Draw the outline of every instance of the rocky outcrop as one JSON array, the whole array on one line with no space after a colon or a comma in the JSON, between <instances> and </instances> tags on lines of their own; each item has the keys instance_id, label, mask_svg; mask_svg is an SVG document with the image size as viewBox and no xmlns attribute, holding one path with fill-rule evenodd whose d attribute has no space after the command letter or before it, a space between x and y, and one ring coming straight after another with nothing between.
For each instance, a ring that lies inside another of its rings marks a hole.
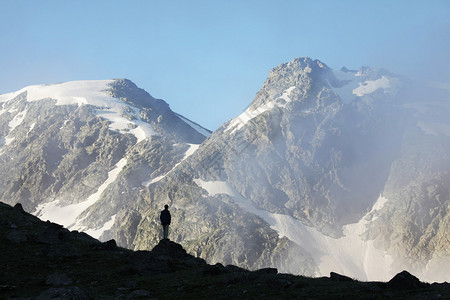
<instances>
[{"instance_id":1,"label":"rocky outcrop","mask_svg":"<svg viewBox=\"0 0 450 300\"><path fill-rule=\"evenodd\" d=\"M332 297L364 299L371 293L375 292L380 297L387 297L399 299L450 297L448 284L424 284L409 273L403 272L394 277L389 283L371 282L342 281L328 278L311 278L278 273L275 268L264 268L253 272L231 265L224 266L223 264L207 265L204 260L188 254L181 245L167 240L162 240L150 251L132 251L116 246L113 241L102 243L85 234L68 230L57 224L43 221L19 209L0 203L0 261L2 268L0 275L0 298L5 299L101 299L109 298L120 299L150 298L165 299L185 298L208 299L213 297L222 299L249 298L267 299L305 297L327 298ZM8 240L7 234L12 228L21 233L28 239L20 243ZM47 239L44 243L40 239L44 233L59 237Z\"/></svg>"}]
</instances>

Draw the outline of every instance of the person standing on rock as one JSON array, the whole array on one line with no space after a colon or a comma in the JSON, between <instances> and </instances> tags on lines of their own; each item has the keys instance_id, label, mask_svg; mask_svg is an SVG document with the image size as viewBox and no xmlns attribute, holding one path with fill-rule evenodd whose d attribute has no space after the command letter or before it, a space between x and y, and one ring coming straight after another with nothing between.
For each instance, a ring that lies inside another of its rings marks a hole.
<instances>
[{"instance_id":1,"label":"person standing on rock","mask_svg":"<svg viewBox=\"0 0 450 300\"><path fill-rule=\"evenodd\" d=\"M170 226L171 220L171 215L169 210L168 209L168 205L165 205L165 209L161 211L160 218L161 223L163 228L163 239L164 239L168 240L169 224Z\"/></svg>"}]
</instances>

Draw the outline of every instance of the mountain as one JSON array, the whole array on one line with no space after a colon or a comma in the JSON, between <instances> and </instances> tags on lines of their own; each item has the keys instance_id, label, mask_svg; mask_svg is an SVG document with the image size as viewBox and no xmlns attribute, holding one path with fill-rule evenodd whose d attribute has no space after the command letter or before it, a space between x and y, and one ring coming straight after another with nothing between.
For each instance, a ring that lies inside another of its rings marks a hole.
<instances>
[{"instance_id":1,"label":"mountain","mask_svg":"<svg viewBox=\"0 0 450 300\"><path fill-rule=\"evenodd\" d=\"M131 231L137 233L126 246L136 249L147 249L156 243L159 230L156 215L163 204L168 203L176 215L171 235L174 240L184 244L187 250L213 263L235 264L250 269L272 266L284 272L320 276L335 271L363 280L387 280L405 268L427 281L448 281L449 248L448 177L449 122L444 116L449 110L446 91L420 90L409 81L386 70L363 67L358 70L333 70L318 60L300 58L274 68L251 104L240 116L226 123L201 144L197 151L162 180L150 186L152 194L144 196L142 203L154 203L147 212L138 216ZM117 230L116 239L125 231L123 223L111 230Z\"/></svg>"},{"instance_id":2,"label":"mountain","mask_svg":"<svg viewBox=\"0 0 450 300\"><path fill-rule=\"evenodd\" d=\"M182 245L188 253L204 259L211 264L235 265L252 270L270 267L289 273L321 277L335 271L361 280L388 280L404 269L427 281L450 281L449 171L449 96L446 91L420 85L386 70L363 67L357 70L334 70L317 60L298 58L273 69L253 101L244 112L211 134L192 122L173 112L164 101L155 99L126 80L74 83L26 88L15 93L0 96L2 130L0 200L12 204L21 202L27 210L40 217L92 235L104 241L114 238L120 246L135 250L150 250L159 243L161 232L158 217L165 204L169 205L172 215L170 239Z\"/></svg>"},{"instance_id":3,"label":"mountain","mask_svg":"<svg viewBox=\"0 0 450 300\"><path fill-rule=\"evenodd\" d=\"M0 96L0 162L0 172L2 176L0 183L0 198L9 204L21 202L27 210L45 219L49 219L72 229L82 230L96 237L100 237L124 211L133 206L133 201L146 188L141 183L156 181L192 153L210 132L197 124L173 112L165 101L154 98L128 79L97 81L80 81L49 85L30 86L16 92Z\"/></svg>"},{"instance_id":4,"label":"mountain","mask_svg":"<svg viewBox=\"0 0 450 300\"><path fill-rule=\"evenodd\" d=\"M220 264L208 265L204 260L188 255L181 245L163 239L150 251L134 251L117 247L113 239L103 243L83 233L69 230L55 223L42 221L23 210L22 206L18 204L13 207L0 202L0 263L2 267L0 274L0 299L7 299L157 299L225 299L248 298L271 299L307 297L311 298L342 298L367 299L368 295L376 295L376 298L415 299L441 299L450 297L449 283L426 284L407 272L400 272L388 282L359 282L333 272L329 277L311 278L277 273L276 269L267 268L252 272L232 265L224 266Z\"/></svg>"}]
</instances>

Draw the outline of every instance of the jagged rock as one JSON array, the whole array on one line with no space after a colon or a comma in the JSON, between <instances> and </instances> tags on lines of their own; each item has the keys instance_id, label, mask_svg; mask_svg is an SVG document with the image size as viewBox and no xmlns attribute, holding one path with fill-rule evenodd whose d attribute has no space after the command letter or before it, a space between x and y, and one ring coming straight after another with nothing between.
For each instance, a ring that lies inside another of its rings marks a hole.
<instances>
[{"instance_id":1,"label":"jagged rock","mask_svg":"<svg viewBox=\"0 0 450 300\"><path fill-rule=\"evenodd\" d=\"M189 256L186 251L181 245L176 243L169 240L162 239L152 250L152 253L159 255L166 256L172 258L182 258L187 257Z\"/></svg>"},{"instance_id":2,"label":"jagged rock","mask_svg":"<svg viewBox=\"0 0 450 300\"><path fill-rule=\"evenodd\" d=\"M347 276L339 274L334 272L330 272L330 279L334 281L346 282L347 281L354 281L353 279Z\"/></svg>"},{"instance_id":3,"label":"jagged rock","mask_svg":"<svg viewBox=\"0 0 450 300\"><path fill-rule=\"evenodd\" d=\"M396 275L387 283L387 287L391 288L392 289L406 289L404 290L413 289L417 289L426 286L426 284L422 283L419 279L408 272L406 271L402 271Z\"/></svg>"},{"instance_id":4,"label":"jagged rock","mask_svg":"<svg viewBox=\"0 0 450 300\"><path fill-rule=\"evenodd\" d=\"M114 239L110 239L112 240L107 241L102 244L102 248L106 250L112 250L117 249L117 245L115 240Z\"/></svg>"},{"instance_id":5,"label":"jagged rock","mask_svg":"<svg viewBox=\"0 0 450 300\"><path fill-rule=\"evenodd\" d=\"M279 271L275 268L261 268L263 269L259 269L255 272L259 273L266 274L277 274L278 272Z\"/></svg>"},{"instance_id":6,"label":"jagged rock","mask_svg":"<svg viewBox=\"0 0 450 300\"><path fill-rule=\"evenodd\" d=\"M17 203L14 205L14 209L20 212L25 212L21 203Z\"/></svg>"}]
</instances>

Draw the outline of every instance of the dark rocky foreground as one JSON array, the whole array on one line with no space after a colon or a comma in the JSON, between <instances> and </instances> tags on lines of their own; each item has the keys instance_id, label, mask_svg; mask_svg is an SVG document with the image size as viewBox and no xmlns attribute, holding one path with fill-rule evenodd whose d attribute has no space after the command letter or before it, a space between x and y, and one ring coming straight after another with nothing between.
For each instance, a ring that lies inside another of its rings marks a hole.
<instances>
[{"instance_id":1,"label":"dark rocky foreground","mask_svg":"<svg viewBox=\"0 0 450 300\"><path fill-rule=\"evenodd\" d=\"M151 251L133 251L117 247L113 240L103 243L83 233L68 230L57 224L43 221L23 211L21 204L12 207L0 202L0 299L208 299L381 299L450 299L450 283L423 283L407 272L399 273L388 282L360 282L339 274L331 273L329 278L312 278L287 274L278 274L276 269L269 268L251 272L235 266L209 265L202 259L188 255L181 245L163 240Z\"/></svg>"}]
</instances>

